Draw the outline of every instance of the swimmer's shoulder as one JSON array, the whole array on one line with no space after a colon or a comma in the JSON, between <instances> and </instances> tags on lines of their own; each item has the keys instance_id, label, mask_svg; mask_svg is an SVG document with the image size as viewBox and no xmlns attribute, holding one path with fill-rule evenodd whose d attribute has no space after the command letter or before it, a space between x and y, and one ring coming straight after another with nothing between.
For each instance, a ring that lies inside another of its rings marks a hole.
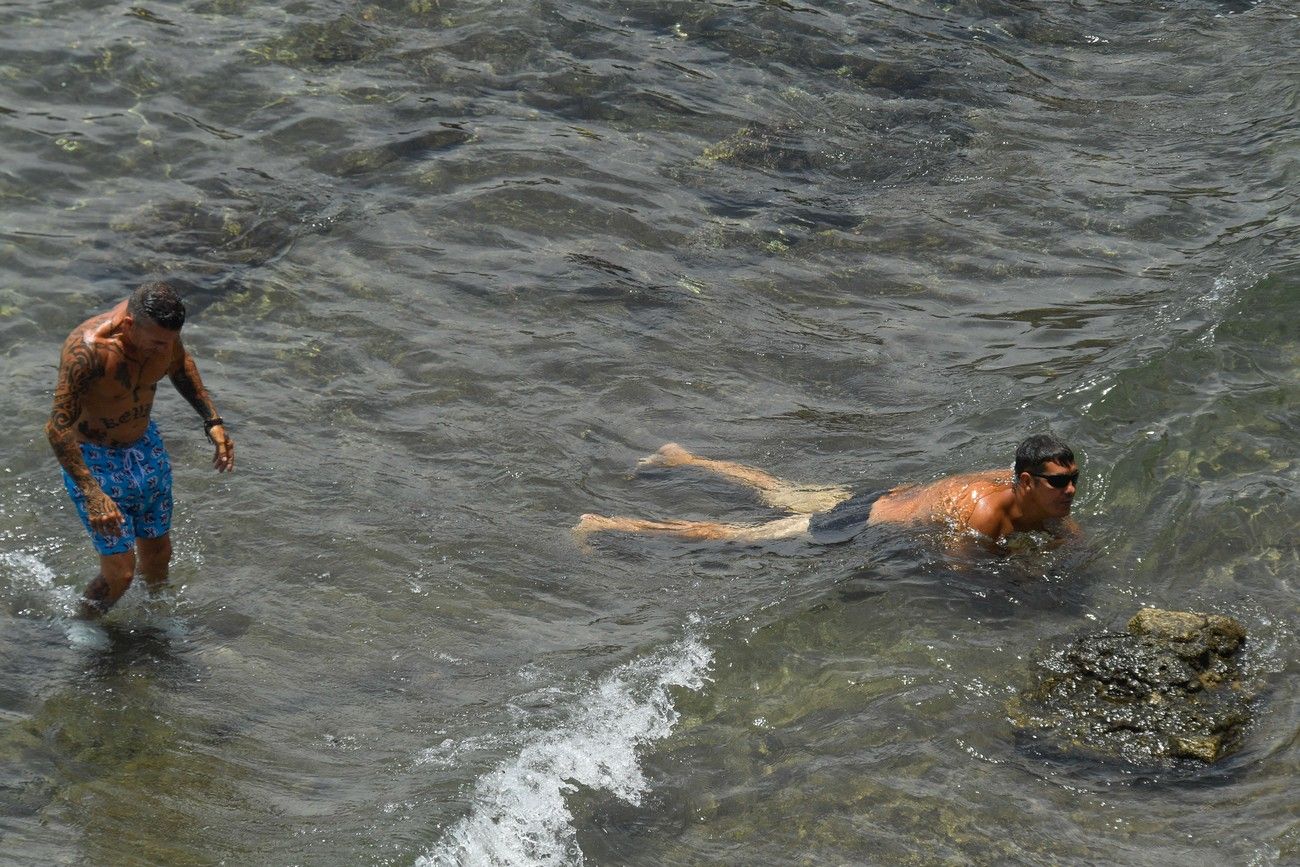
<instances>
[{"instance_id":1,"label":"swimmer's shoulder","mask_svg":"<svg viewBox=\"0 0 1300 867\"><path fill-rule=\"evenodd\" d=\"M978 496L964 522L966 527L990 538L996 540L1004 537L1014 529L1010 513L1010 502L1013 498L1009 495L1009 491L993 490Z\"/></svg>"}]
</instances>

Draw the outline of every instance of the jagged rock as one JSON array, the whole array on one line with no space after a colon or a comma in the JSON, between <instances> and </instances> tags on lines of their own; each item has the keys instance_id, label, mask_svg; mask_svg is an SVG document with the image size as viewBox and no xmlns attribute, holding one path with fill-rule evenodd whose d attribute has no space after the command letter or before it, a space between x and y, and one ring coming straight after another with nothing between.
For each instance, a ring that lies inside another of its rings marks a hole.
<instances>
[{"instance_id":1,"label":"jagged rock","mask_svg":"<svg viewBox=\"0 0 1300 867\"><path fill-rule=\"evenodd\" d=\"M1238 747L1243 727L1248 723L1253 689L1245 682L1240 651L1247 637L1243 626L1230 617L1144 608L1130 620L1126 633L1100 632L1081 636L1040 663L1038 683L1011 702L1007 710L1021 737L1051 751L1117 758L1140 764L1183 758L1213 763Z\"/></svg>"},{"instance_id":2,"label":"jagged rock","mask_svg":"<svg viewBox=\"0 0 1300 867\"><path fill-rule=\"evenodd\" d=\"M1139 611L1128 623L1128 631L1135 635L1147 635L1168 641L1171 648L1180 656L1187 659L1200 659L1207 650L1222 656L1228 656L1235 652L1246 639L1245 629L1234 619L1218 615L1207 615L1185 612L1174 612L1147 608Z\"/></svg>"}]
</instances>

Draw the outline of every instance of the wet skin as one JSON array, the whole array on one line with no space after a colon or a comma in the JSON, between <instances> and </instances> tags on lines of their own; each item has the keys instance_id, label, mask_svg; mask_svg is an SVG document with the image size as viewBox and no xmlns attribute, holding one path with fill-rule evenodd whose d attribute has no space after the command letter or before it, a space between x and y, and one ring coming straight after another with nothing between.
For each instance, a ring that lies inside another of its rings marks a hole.
<instances>
[{"instance_id":1,"label":"wet skin","mask_svg":"<svg viewBox=\"0 0 1300 867\"><path fill-rule=\"evenodd\" d=\"M1069 516L1076 490L1074 482L1055 489L1042 475L1073 474L1076 466L1048 461L1036 473L1022 472L1016 478L1011 470L993 470L949 476L927 484L901 486L888 491L873 504L868 523L941 524L961 533L972 531L994 544L1011 533L1044 530L1060 538L1078 536L1079 530ZM596 532L621 532L662 534L690 540L727 540L754 543L766 540L799 537L808 533L813 514L829 510L853 495L849 488L800 485L734 462L709 459L694 455L674 443L668 443L641 464L666 467L694 466L753 488L768 504L794 512L792 516L757 525L731 524L711 521L651 520L621 516L583 515L573 530L574 538L585 548L587 537Z\"/></svg>"},{"instance_id":2,"label":"wet skin","mask_svg":"<svg viewBox=\"0 0 1300 867\"><path fill-rule=\"evenodd\" d=\"M111 310L87 320L73 330L62 346L59 374L50 418L45 431L58 460L84 494L91 525L98 532L109 535L120 534L124 519L116 503L105 494L85 464L79 445L84 442L124 449L142 438L148 426L158 382L166 375L204 420L219 417L192 358L184 347L178 330L170 330L146 318L132 317L124 300ZM83 602L83 614L92 615L110 607L126 591L138 567L153 588L165 582L172 549L168 534L155 539L138 538L135 550L100 557L100 574L88 585ZM234 470L234 445L220 424L208 430L215 447L213 466L220 473Z\"/></svg>"},{"instance_id":3,"label":"wet skin","mask_svg":"<svg viewBox=\"0 0 1300 867\"><path fill-rule=\"evenodd\" d=\"M1012 473L1005 469L947 477L926 485L896 488L877 501L871 513L871 523L898 523L943 522L962 530L973 530L991 539L1001 539L1011 533L1039 530L1068 531L1066 524L1077 487L1072 483L1061 489L1053 488L1047 480L1024 471L1013 481ZM1040 471L1043 475L1068 474L1075 472L1075 466L1047 462Z\"/></svg>"}]
</instances>

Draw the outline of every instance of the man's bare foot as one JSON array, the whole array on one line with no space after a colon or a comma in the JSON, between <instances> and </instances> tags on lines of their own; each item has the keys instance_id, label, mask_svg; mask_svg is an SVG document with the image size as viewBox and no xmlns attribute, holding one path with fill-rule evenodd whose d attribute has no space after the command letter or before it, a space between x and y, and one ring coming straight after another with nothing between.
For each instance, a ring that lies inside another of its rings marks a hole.
<instances>
[{"instance_id":1,"label":"man's bare foot","mask_svg":"<svg viewBox=\"0 0 1300 867\"><path fill-rule=\"evenodd\" d=\"M612 524L611 519L595 514L588 513L581 515L579 521L571 530L571 534L578 547L584 551L590 552L591 548L588 538L591 534L607 528Z\"/></svg>"},{"instance_id":2,"label":"man's bare foot","mask_svg":"<svg viewBox=\"0 0 1300 867\"><path fill-rule=\"evenodd\" d=\"M649 467L674 467L691 463L694 455L676 443L666 443L653 454L640 460L638 465Z\"/></svg>"}]
</instances>

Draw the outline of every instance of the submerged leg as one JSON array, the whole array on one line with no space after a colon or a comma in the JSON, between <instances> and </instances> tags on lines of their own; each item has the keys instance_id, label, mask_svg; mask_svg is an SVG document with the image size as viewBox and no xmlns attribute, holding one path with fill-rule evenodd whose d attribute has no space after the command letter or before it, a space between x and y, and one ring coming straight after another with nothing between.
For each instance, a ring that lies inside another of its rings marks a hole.
<instances>
[{"instance_id":1,"label":"submerged leg","mask_svg":"<svg viewBox=\"0 0 1300 867\"><path fill-rule=\"evenodd\" d=\"M87 586L79 603L78 616L84 619L92 619L108 611L125 592L133 579L136 566L135 550L134 549L117 554L101 555L101 571Z\"/></svg>"},{"instance_id":2,"label":"submerged leg","mask_svg":"<svg viewBox=\"0 0 1300 867\"><path fill-rule=\"evenodd\" d=\"M146 581L151 593L156 593L168 583L169 565L172 554L172 547L168 533L156 538L137 538L137 547L140 573Z\"/></svg>"},{"instance_id":3,"label":"submerged leg","mask_svg":"<svg viewBox=\"0 0 1300 867\"><path fill-rule=\"evenodd\" d=\"M657 521L620 516L610 517L585 513L573 530L574 538L584 545L587 537L596 532L617 532L650 535L663 535L693 541L721 541L756 542L797 537L807 532L809 519L807 515L796 515L761 524L732 524L719 522L675 520L671 521Z\"/></svg>"},{"instance_id":4,"label":"submerged leg","mask_svg":"<svg viewBox=\"0 0 1300 867\"><path fill-rule=\"evenodd\" d=\"M852 495L848 489L835 486L816 486L804 485L779 478L756 468L733 462L709 459L694 455L676 443L667 443L653 454L641 460L640 465L661 467L694 466L749 487L758 493L763 502L771 506L804 515L829 509Z\"/></svg>"}]
</instances>

